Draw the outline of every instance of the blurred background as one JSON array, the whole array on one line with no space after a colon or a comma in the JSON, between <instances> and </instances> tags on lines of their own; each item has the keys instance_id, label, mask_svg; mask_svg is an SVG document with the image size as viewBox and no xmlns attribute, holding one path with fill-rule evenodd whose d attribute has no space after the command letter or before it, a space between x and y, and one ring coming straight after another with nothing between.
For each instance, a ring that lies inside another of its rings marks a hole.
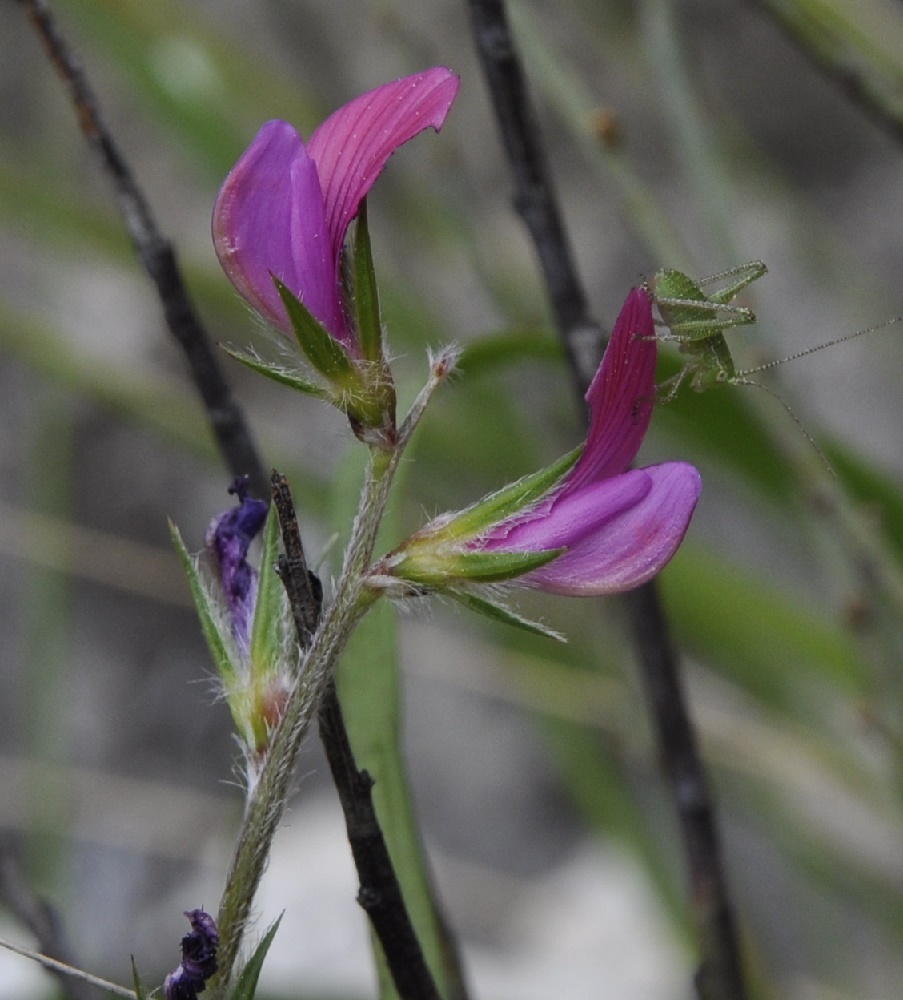
<instances>
[{"instance_id":1,"label":"blurred background","mask_svg":"<svg viewBox=\"0 0 903 1000\"><path fill-rule=\"evenodd\" d=\"M0 823L14 837L35 886L59 907L86 969L127 984L131 953L151 986L177 964L186 908L216 908L242 806L227 708L214 698L210 663L169 538L167 517L198 550L210 519L228 505L228 479L154 294L129 245L106 180L87 150L66 97L17 3L0 8ZM726 861L760 997L814 1000L897 996L903 970L903 439L900 432L901 326L891 326L759 375L794 411L754 387L724 386L659 407L640 461L682 458L699 466L706 486L686 544L660 580L685 661L691 704L721 810ZM93 82L105 113L183 267L210 335L231 345L261 344L259 331L220 271L209 240L210 212L219 183L265 119L288 118L306 136L336 106L379 83L440 63L461 74L462 90L441 135L423 134L395 155L369 201L371 234L402 401L411 401L426 373L425 349L453 341L481 346L426 415L405 473L402 532L559 456L581 440L580 415L552 329L531 248L511 207L511 182L472 45L466 3L327 0L59 0L53 8ZM761 322L728 335L739 367L749 368L903 314L901 127L889 128L810 62L762 6L719 0L516 1L509 5L575 254L597 318L610 325L630 287L667 265L699 277L759 258L770 270L744 297ZM406 755L429 855L478 1000L687 999L694 961L676 822L660 774L620 603L523 596L519 606L569 636L567 646L525 636L433 601L399 617ZM316 740L311 741L258 906L261 930L286 911L265 974L267 997L354 1000L374 995L366 929L337 803ZM359 456L343 422L316 403L255 377L223 357L266 461L290 475L309 553L328 580ZM835 56L845 85L862 73L896 100L903 78L903 11L888 0L833 1L828 14L849 41ZM56 986L27 961L0 952L0 998L50 998ZM28 934L0 910L0 935L24 942Z\"/></svg>"}]
</instances>

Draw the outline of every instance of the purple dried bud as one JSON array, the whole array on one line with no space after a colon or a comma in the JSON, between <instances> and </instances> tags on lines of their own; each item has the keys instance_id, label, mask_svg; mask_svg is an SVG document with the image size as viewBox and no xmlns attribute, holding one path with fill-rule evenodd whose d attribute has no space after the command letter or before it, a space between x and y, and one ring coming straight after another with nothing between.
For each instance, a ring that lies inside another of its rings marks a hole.
<instances>
[{"instance_id":1,"label":"purple dried bud","mask_svg":"<svg viewBox=\"0 0 903 1000\"><path fill-rule=\"evenodd\" d=\"M229 488L230 493L237 495L239 504L214 519L208 530L206 542L218 571L232 622L233 634L241 647L247 648L257 591L257 571L246 562L249 546L264 524L268 508L266 502L248 497L248 477L242 477L235 480Z\"/></svg>"},{"instance_id":2,"label":"purple dried bud","mask_svg":"<svg viewBox=\"0 0 903 1000\"><path fill-rule=\"evenodd\" d=\"M204 991L207 981L217 970L216 952L219 941L219 935L214 919L207 913L200 909L184 912L191 924L193 930L184 936L181 943L182 951L182 960L178 968L168 975L164 984L166 1000L196 1000L198 994Z\"/></svg>"}]
</instances>

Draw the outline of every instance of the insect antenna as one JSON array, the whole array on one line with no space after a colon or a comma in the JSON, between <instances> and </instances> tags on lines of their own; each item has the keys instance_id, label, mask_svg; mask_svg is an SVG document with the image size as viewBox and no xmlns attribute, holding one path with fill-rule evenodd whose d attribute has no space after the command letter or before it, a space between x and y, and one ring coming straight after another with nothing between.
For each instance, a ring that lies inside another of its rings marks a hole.
<instances>
[{"instance_id":1,"label":"insect antenna","mask_svg":"<svg viewBox=\"0 0 903 1000\"><path fill-rule=\"evenodd\" d=\"M814 353L826 348L852 340L862 335L874 332L899 322L903 320L903 316L898 316L858 331L803 350L780 359L770 361L764 364L737 372L738 377L767 370L782 364Z\"/></svg>"},{"instance_id":2,"label":"insect antenna","mask_svg":"<svg viewBox=\"0 0 903 1000\"><path fill-rule=\"evenodd\" d=\"M737 373L737 377L731 380L731 384L752 386L761 389L777 400L794 422L815 452L832 478L837 479L837 474L823 451L786 401L774 390L762 383L742 377L750 372L757 372L782 362L778 361L760 367ZM803 353L809 353L820 348L813 348ZM801 355L794 355L785 360L791 360ZM840 340L851 339L851 337L845 337ZM825 344L822 347L831 345ZM869 332L864 330L859 332Z\"/></svg>"}]
</instances>

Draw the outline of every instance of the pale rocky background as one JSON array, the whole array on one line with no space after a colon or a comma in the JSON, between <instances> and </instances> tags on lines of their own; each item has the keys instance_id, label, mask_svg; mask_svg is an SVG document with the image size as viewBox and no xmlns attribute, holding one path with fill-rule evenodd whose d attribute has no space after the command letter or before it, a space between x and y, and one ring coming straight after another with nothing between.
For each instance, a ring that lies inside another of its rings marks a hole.
<instances>
[{"instance_id":1,"label":"pale rocky background","mask_svg":"<svg viewBox=\"0 0 903 1000\"><path fill-rule=\"evenodd\" d=\"M199 546L208 520L225 505L227 478L88 403L42 387L20 364L0 359L0 663L0 826L21 829L33 775L21 754L29 725L21 670L25 602L21 512L28 478L45 474L27 459L36 414L58 413L57 434L72 435L72 512L77 523L151 547L161 554L160 599L150 600L80 576L69 577L65 672L54 680L68 720L58 742L71 771L42 778L58 788L71 830L57 895L86 968L126 983L131 952L151 979L176 964L185 908L216 905L241 802L230 781L233 752L225 706L209 707L209 662L168 547L167 515ZM686 1000L689 958L671 935L641 871L619 847L590 839L568 803L538 729L505 688L459 663L472 653L456 617L438 613L406 618L407 718L411 770L440 888L462 941L475 996L483 1000ZM743 260L761 256L772 268L759 305L773 336L758 348L773 357L903 312L900 150L820 78L755 7L726 0L694 0L677 5L707 94L734 106L802 193L806 210L823 216L869 282L857 308L816 284L787 231L796 224L768 201L765 181L736 204L735 234ZM340 0L197 3L193 6L237 27L260 57L285 66L332 107L362 90L430 63L450 64L464 78L460 98L441 137L420 138L396 160L386 197L414 173L446 160L437 184L470 207L474 258L510 253L514 271L531 258L510 206L510 186L469 40L465 4L442 0L407 6L403 17L420 61L405 61L392 46L393 22L368 5ZM302 764L300 790L280 838L258 908L262 928L282 910L287 912L266 972L273 995L353 999L373 995L364 919L354 902L355 882L337 808L317 745L312 743ZM102 349L134 370L181 371L142 276L132 267L116 270L31 243L22 226L0 226L0 298L20 308L39 298L44 313L79 342ZM890 470L903 471L898 384L885 342L901 335L895 328L786 370L794 402L855 439ZM93 203L106 204L109 193L83 151L66 105L15 3L0 6L0 157L27 143L66 158ZM598 314L609 322L628 286L663 262L648 261L545 104L540 101L550 154L578 259ZM133 115L116 76L87 50L84 60L164 228L192 258L214 262L207 229L215 187L155 141L152 126ZM636 98L635 75L647 72L635 52L606 64L553 4L534 3L555 47L568 53L601 105L617 108L628 142L657 188L674 184L658 114ZM771 904L771 888L784 875L780 862L753 834L727 826L732 872L771 931L795 1000L832 997L810 981L806 954ZM434 262L400 244L384 247L385 265L446 303L463 338L501 322L469 259ZM297 448L326 463L345 430L306 407L301 435L294 400L234 374L251 420L279 454ZM695 528L767 565L768 534L743 533L718 505L715 470ZM51 995L28 963L0 953L0 999L31 1000ZM690 241L711 271L729 265L706 247L697 219L687 218ZM868 996L878 997L895 969L879 951ZM161 72L192 65L173 38L174 49L160 53ZM17 927L0 920L0 935L22 939ZM673 206L679 222L684 192L673 186ZM629 22L631 5L614 5Z\"/></svg>"}]
</instances>

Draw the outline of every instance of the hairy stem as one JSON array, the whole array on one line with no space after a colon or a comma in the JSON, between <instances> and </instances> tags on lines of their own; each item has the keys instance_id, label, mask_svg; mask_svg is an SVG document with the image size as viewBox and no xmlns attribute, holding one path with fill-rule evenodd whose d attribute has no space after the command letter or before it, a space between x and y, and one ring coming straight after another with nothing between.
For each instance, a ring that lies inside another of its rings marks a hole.
<instances>
[{"instance_id":1,"label":"hairy stem","mask_svg":"<svg viewBox=\"0 0 903 1000\"><path fill-rule=\"evenodd\" d=\"M387 502L389 490L402 451L400 447L390 452L372 449L365 485L334 600L325 612L307 650L295 688L289 698L259 778L249 800L217 918L222 943L219 955L219 970L213 983L212 998L222 998L235 966L245 928L274 837L290 794L297 758L311 722L320 706L326 686L354 627L375 600L379 592L366 590L363 575L372 559L376 535Z\"/></svg>"}]
</instances>

